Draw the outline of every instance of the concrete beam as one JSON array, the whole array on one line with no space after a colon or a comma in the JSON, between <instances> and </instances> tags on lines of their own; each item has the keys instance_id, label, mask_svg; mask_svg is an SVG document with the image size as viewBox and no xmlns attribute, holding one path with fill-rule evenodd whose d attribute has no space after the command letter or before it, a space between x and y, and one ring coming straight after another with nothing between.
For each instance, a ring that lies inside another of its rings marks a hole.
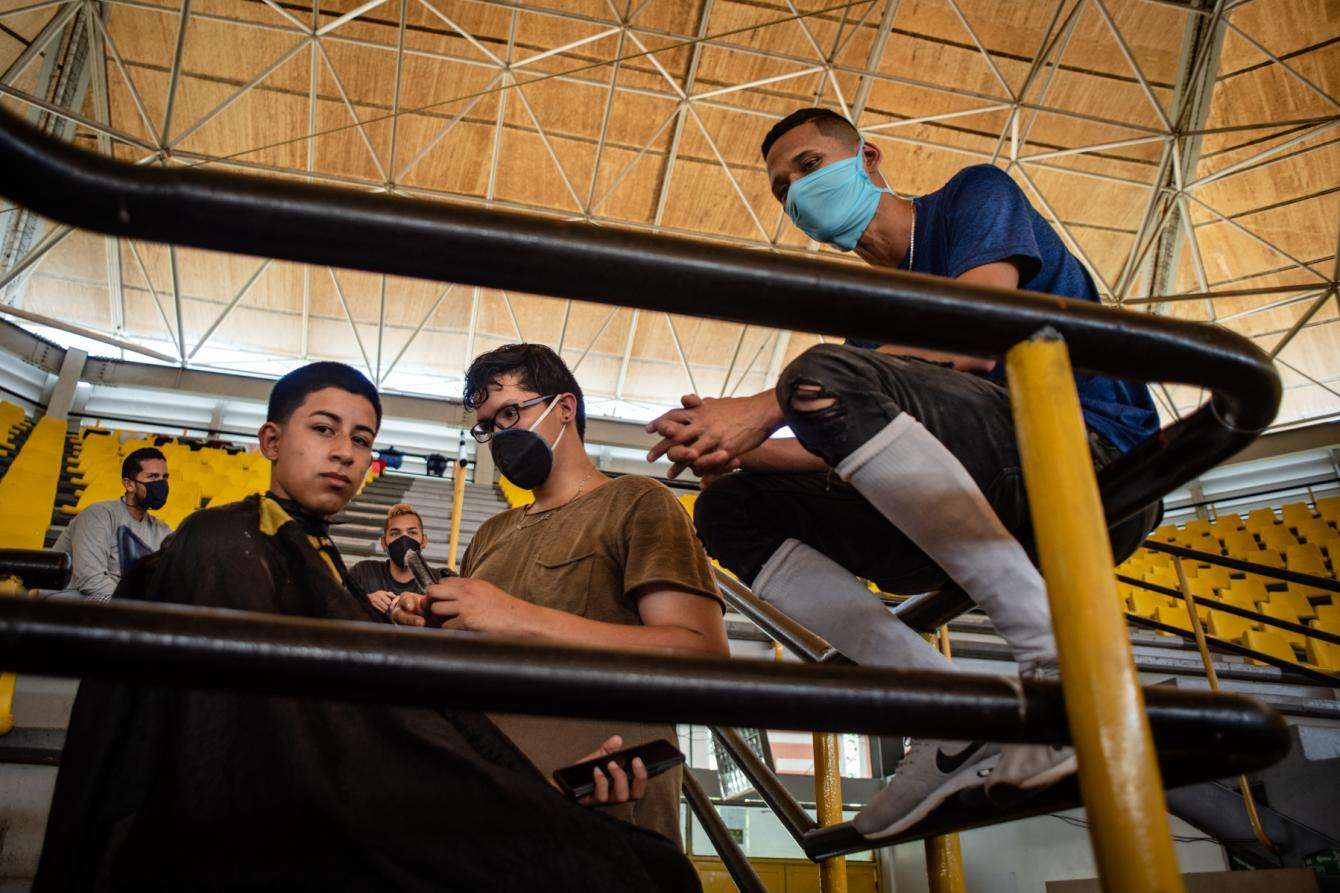
<instances>
[{"instance_id":1,"label":"concrete beam","mask_svg":"<svg viewBox=\"0 0 1340 893\"><path fill-rule=\"evenodd\" d=\"M88 355L84 350L68 349L65 353L60 371L47 400L46 416L61 420L66 420L73 405L76 392Z\"/></svg>"},{"instance_id":2,"label":"concrete beam","mask_svg":"<svg viewBox=\"0 0 1340 893\"><path fill-rule=\"evenodd\" d=\"M130 361L98 358L86 363L83 379L97 385L143 388L262 402L266 401L273 383L270 379L234 374L138 363ZM388 417L430 422L460 428L467 428L474 421L459 400L383 392L382 396L383 410ZM587 429L587 442L648 450L657 439L643 431L641 423L602 419L589 419Z\"/></svg>"}]
</instances>

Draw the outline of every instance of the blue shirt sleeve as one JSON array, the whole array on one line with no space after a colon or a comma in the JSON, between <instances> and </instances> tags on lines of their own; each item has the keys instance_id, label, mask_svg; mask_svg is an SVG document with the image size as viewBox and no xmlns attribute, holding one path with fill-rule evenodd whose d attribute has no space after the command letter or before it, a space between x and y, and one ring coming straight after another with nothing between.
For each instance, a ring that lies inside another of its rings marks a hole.
<instances>
[{"instance_id":1,"label":"blue shirt sleeve","mask_svg":"<svg viewBox=\"0 0 1340 893\"><path fill-rule=\"evenodd\" d=\"M954 279L973 268L1000 261L1012 260L1019 266L1021 286L1033 278L1041 268L1041 254L1033 228L1035 213L1019 187L1004 171L989 165L977 165L964 169L956 177L957 182L945 210L948 223L948 276Z\"/></svg>"}]
</instances>

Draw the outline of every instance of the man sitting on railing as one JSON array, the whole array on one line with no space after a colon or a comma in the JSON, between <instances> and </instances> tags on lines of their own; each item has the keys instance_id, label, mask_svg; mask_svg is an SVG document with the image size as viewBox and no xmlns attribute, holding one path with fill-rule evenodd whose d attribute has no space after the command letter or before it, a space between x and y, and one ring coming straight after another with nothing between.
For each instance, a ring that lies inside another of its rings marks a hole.
<instances>
[{"instance_id":1,"label":"man sitting on railing","mask_svg":"<svg viewBox=\"0 0 1340 893\"><path fill-rule=\"evenodd\" d=\"M471 434L481 443L488 443L497 466L510 481L533 492L534 503L498 514L481 525L465 554L459 576L430 587L427 598L401 596L396 622L480 631L543 642L594 648L682 652L724 656L729 654L720 601L708 562L684 510L666 486L650 478L628 475L612 479L601 474L585 452L585 406L581 387L560 357L545 345L515 343L476 357L465 376L465 404L477 414ZM495 714L493 719L544 773L571 764L614 734L631 746L658 739L677 740L672 726ZM680 771L676 769L649 780L644 798L613 810L613 814L679 842Z\"/></svg>"},{"instance_id":2,"label":"man sitting on railing","mask_svg":"<svg viewBox=\"0 0 1340 893\"><path fill-rule=\"evenodd\" d=\"M673 891L699 889L692 867L669 842L564 799L484 716L478 713L221 691L104 682L90 677L81 684L62 759L34 890L279 889L308 890L530 890ZM327 534L327 519L344 508L365 476L382 413L372 382L342 363L315 363L292 372L275 385L258 439L273 469L268 493L192 514L158 554L143 562L123 580L116 597L346 621L379 621L368 603L347 590L341 557Z\"/></svg>"},{"instance_id":3,"label":"man sitting on railing","mask_svg":"<svg viewBox=\"0 0 1340 893\"><path fill-rule=\"evenodd\" d=\"M917 593L957 582L989 616L1028 679L1056 675L1057 658L1045 588L1032 562L1032 536L1008 392L996 361L873 342L816 345L789 363L775 390L740 399L705 399L693 395L646 427L664 438L647 457L670 456L674 475L688 466L704 478L695 521L709 552L769 600L861 663L949 671L951 664L906 625L891 616L857 578L872 579L884 592ZM868 263L1005 289L1020 288L1095 301L1099 298L1089 274L1004 171L984 164L960 171L941 189L910 201L895 196L878 170L882 154L847 121L825 109L802 109L777 123L761 146L774 194L794 222L813 239L855 253ZM867 835L895 833L913 824L954 793L983 781L1023 788L1043 787L1074 770L1072 750L1027 745L996 747L923 740L912 748L889 787L856 818L856 826ZM1101 468L1158 428L1147 387L1108 378L1077 376L1094 465ZM1110 531L1118 561L1133 551L1155 521L1156 505ZM782 425L789 425L797 439L768 439Z\"/></svg>"}]
</instances>

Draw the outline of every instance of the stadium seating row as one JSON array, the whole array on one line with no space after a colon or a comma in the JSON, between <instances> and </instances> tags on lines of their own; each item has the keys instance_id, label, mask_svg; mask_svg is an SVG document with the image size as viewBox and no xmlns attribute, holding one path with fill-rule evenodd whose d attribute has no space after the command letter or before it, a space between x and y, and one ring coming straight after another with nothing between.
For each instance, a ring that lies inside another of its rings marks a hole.
<instances>
[{"instance_id":1,"label":"stadium seating row","mask_svg":"<svg viewBox=\"0 0 1340 893\"><path fill-rule=\"evenodd\" d=\"M61 469L61 460L65 447L66 421L43 417L34 425L26 441L0 481L0 505L6 508L0 515L0 548L36 549L42 547L50 519L51 506L54 502Z\"/></svg>"},{"instance_id":2,"label":"stadium seating row","mask_svg":"<svg viewBox=\"0 0 1340 893\"><path fill-rule=\"evenodd\" d=\"M1277 619L1340 635L1340 601L1323 589L1187 559L1182 562L1188 589L1197 600L1198 615L1208 634L1282 659L1305 662L1327 671L1340 671L1340 646L1215 609L1214 603L1225 603ZM1213 520L1193 519L1181 527L1166 524L1154 532L1150 539L1274 568L1284 569L1332 580L1340 566L1340 532L1336 525L1340 512L1340 498L1318 499L1314 507L1300 502L1284 506L1277 517L1274 509L1256 509L1244 517L1224 514ZM1183 601L1118 581L1119 594L1129 612L1188 632L1192 625ZM1143 548L1117 568L1117 574L1169 589L1181 589L1172 556Z\"/></svg>"}]
</instances>

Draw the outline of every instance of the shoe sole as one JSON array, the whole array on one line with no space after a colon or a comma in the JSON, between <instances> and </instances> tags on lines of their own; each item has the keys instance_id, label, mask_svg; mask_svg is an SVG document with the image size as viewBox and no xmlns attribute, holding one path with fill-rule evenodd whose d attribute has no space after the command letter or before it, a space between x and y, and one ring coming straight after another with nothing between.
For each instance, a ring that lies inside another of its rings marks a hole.
<instances>
[{"instance_id":1,"label":"shoe sole","mask_svg":"<svg viewBox=\"0 0 1340 893\"><path fill-rule=\"evenodd\" d=\"M984 769L993 769L1000 758L998 753L974 764L948 779L924 798L913 810L897 821L875 833L859 832L869 841L898 834L917 824L952 796L976 786L985 787L986 779L979 774Z\"/></svg>"}]
</instances>

